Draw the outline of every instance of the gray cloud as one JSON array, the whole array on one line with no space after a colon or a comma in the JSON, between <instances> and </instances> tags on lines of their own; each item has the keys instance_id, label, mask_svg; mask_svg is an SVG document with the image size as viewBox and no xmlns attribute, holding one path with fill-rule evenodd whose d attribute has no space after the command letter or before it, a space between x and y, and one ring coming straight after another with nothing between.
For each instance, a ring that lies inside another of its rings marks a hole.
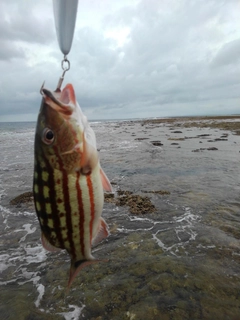
<instances>
[{"instance_id":1,"label":"gray cloud","mask_svg":"<svg viewBox=\"0 0 240 320\"><path fill-rule=\"evenodd\" d=\"M25 54L24 50L20 47L18 47L11 42L12 41L4 40L0 40L0 60L10 60L14 58L25 58Z\"/></svg>"},{"instance_id":2,"label":"gray cloud","mask_svg":"<svg viewBox=\"0 0 240 320\"><path fill-rule=\"evenodd\" d=\"M19 41L35 43L47 43L53 40L54 36L55 36L53 28L53 21L48 18L44 18L44 11L48 11L52 9L51 6L49 9L49 3L44 2L42 3L46 5L45 10L41 11L37 9L35 4L30 5L30 2L16 1L3 1L0 5L0 39L3 40Z\"/></svg>"},{"instance_id":3,"label":"gray cloud","mask_svg":"<svg viewBox=\"0 0 240 320\"><path fill-rule=\"evenodd\" d=\"M213 60L212 65L215 67L217 67L225 65L231 65L229 64L236 65L240 60L240 38L235 40L234 40L227 43L223 45L217 53L214 59Z\"/></svg>"},{"instance_id":4,"label":"gray cloud","mask_svg":"<svg viewBox=\"0 0 240 320\"><path fill-rule=\"evenodd\" d=\"M81 106L88 115L95 118L181 115L192 114L233 113L238 112L237 105L240 89L239 77L240 67L240 23L235 12L236 1L221 1L199 2L180 0L163 1L143 0L138 3L123 7L102 17L102 27L97 29L90 25L76 28L72 49L69 58L71 62L71 69L66 75L65 83L72 82ZM0 40L4 45L0 51L0 60L11 60L2 65L5 76L0 76L0 111L2 115L9 112L17 113L23 110L27 113L37 113L40 101L39 89L42 81L46 80L46 87L54 89L61 73L60 64L62 56L57 47L55 31L51 19L41 19L44 16L35 14L40 11L45 12L44 6L40 7L33 6L29 8L21 8L20 14L7 20L8 29L0 33ZM122 27L128 28L129 32L126 42L119 47L116 40L105 37L109 28L117 29ZM21 48L18 41L27 43L30 49L34 45L39 44L36 54L36 62L29 63L28 47ZM32 13L32 17L25 22L23 12ZM22 58L21 63L16 65L12 58ZM46 55L46 61L38 56L41 52ZM81 4L78 12L81 18ZM6 1L5 8L9 8ZM0 15L5 16L3 11Z\"/></svg>"}]
</instances>

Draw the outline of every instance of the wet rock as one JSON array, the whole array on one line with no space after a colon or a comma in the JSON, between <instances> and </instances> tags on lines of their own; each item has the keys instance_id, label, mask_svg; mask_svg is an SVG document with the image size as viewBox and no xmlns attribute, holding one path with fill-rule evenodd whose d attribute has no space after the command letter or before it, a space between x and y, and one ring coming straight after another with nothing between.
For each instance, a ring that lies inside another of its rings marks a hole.
<instances>
[{"instance_id":1,"label":"wet rock","mask_svg":"<svg viewBox=\"0 0 240 320\"><path fill-rule=\"evenodd\" d=\"M118 190L117 193L119 196L129 196L133 194L133 192L126 190Z\"/></svg>"},{"instance_id":2,"label":"wet rock","mask_svg":"<svg viewBox=\"0 0 240 320\"><path fill-rule=\"evenodd\" d=\"M198 152L206 150L218 150L218 149L214 147L209 147L211 148L203 148L192 150L192 152Z\"/></svg>"},{"instance_id":3,"label":"wet rock","mask_svg":"<svg viewBox=\"0 0 240 320\"><path fill-rule=\"evenodd\" d=\"M11 200L10 203L12 205L17 205L25 203L33 202L33 193L31 192L26 192L24 193L23 193L16 197Z\"/></svg>"},{"instance_id":4,"label":"wet rock","mask_svg":"<svg viewBox=\"0 0 240 320\"><path fill-rule=\"evenodd\" d=\"M174 138L171 137L167 139L169 140L182 141L186 140L184 139L186 138Z\"/></svg>"},{"instance_id":5,"label":"wet rock","mask_svg":"<svg viewBox=\"0 0 240 320\"><path fill-rule=\"evenodd\" d=\"M143 197L139 195L133 195L132 192L128 191L121 191L121 196L117 198L116 203L116 205L121 206L127 205L129 208L130 213L135 214L142 214L151 213L155 211L156 210L155 206L151 203L151 201L149 197Z\"/></svg>"},{"instance_id":6,"label":"wet rock","mask_svg":"<svg viewBox=\"0 0 240 320\"><path fill-rule=\"evenodd\" d=\"M173 133L180 134L178 133L182 133L182 131L176 130L177 131L173 131Z\"/></svg>"},{"instance_id":7,"label":"wet rock","mask_svg":"<svg viewBox=\"0 0 240 320\"><path fill-rule=\"evenodd\" d=\"M104 193L104 201L107 203L114 203L115 202L115 198L113 193Z\"/></svg>"},{"instance_id":8,"label":"wet rock","mask_svg":"<svg viewBox=\"0 0 240 320\"><path fill-rule=\"evenodd\" d=\"M149 191L145 190L140 191L143 193L150 193L162 195L168 195L171 193L169 191L165 190L153 190Z\"/></svg>"},{"instance_id":9,"label":"wet rock","mask_svg":"<svg viewBox=\"0 0 240 320\"><path fill-rule=\"evenodd\" d=\"M240 130L235 130L234 133L236 135L240 135Z\"/></svg>"},{"instance_id":10,"label":"wet rock","mask_svg":"<svg viewBox=\"0 0 240 320\"><path fill-rule=\"evenodd\" d=\"M217 138L213 140L217 141L228 141L228 139L224 138Z\"/></svg>"},{"instance_id":11,"label":"wet rock","mask_svg":"<svg viewBox=\"0 0 240 320\"><path fill-rule=\"evenodd\" d=\"M162 146L164 145L160 142L162 141L151 141L151 143L155 146Z\"/></svg>"},{"instance_id":12,"label":"wet rock","mask_svg":"<svg viewBox=\"0 0 240 320\"><path fill-rule=\"evenodd\" d=\"M179 145L179 143L171 143L171 145Z\"/></svg>"},{"instance_id":13,"label":"wet rock","mask_svg":"<svg viewBox=\"0 0 240 320\"><path fill-rule=\"evenodd\" d=\"M197 137L208 137L212 135L210 134L199 134L201 135L197 135Z\"/></svg>"},{"instance_id":14,"label":"wet rock","mask_svg":"<svg viewBox=\"0 0 240 320\"><path fill-rule=\"evenodd\" d=\"M210 147L208 148L207 149L207 150L214 151L218 150L218 148L214 147Z\"/></svg>"}]
</instances>

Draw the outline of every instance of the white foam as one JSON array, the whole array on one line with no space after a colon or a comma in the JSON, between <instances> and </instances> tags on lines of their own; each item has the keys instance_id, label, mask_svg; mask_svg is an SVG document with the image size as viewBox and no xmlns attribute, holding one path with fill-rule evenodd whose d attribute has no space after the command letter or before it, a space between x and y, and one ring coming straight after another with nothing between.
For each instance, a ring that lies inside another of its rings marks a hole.
<instances>
[{"instance_id":1,"label":"white foam","mask_svg":"<svg viewBox=\"0 0 240 320\"><path fill-rule=\"evenodd\" d=\"M24 236L18 241L21 242L25 241L28 234L31 234L35 232L36 231L36 227L33 227L33 229L31 229L32 224L24 224L23 227L23 229L17 229L13 231L16 232L25 231L27 232L25 236Z\"/></svg>"},{"instance_id":2,"label":"white foam","mask_svg":"<svg viewBox=\"0 0 240 320\"><path fill-rule=\"evenodd\" d=\"M45 261L47 258L47 251L39 244L38 246L34 247L25 247L24 249L27 255L26 255L25 259L28 264L33 263L37 263Z\"/></svg>"},{"instance_id":3,"label":"white foam","mask_svg":"<svg viewBox=\"0 0 240 320\"><path fill-rule=\"evenodd\" d=\"M174 217L172 222L172 226L166 229L161 229L156 232L157 233L152 234L154 240L164 251L169 252L174 255L176 256L176 254L179 250L179 248L183 248L185 249L186 244L187 244L191 241L195 241L197 236L197 232L194 230L194 226L196 222L200 220L200 217L197 215L192 213L190 208L189 207L185 207L185 212L181 216L175 217ZM168 246L161 241L157 236L160 233L166 231L171 231L169 230L173 230L177 236L178 242L172 244ZM187 235L189 236L184 240L182 240L181 235L181 233L184 237ZM167 223L170 224L169 220ZM187 250L186 253L187 255Z\"/></svg>"},{"instance_id":4,"label":"white foam","mask_svg":"<svg viewBox=\"0 0 240 320\"><path fill-rule=\"evenodd\" d=\"M81 307L80 307L73 305L69 305L70 308L74 308L74 310L73 311L58 313L56 314L62 315L65 319L66 320L78 320L80 316L82 311L85 307L85 305L84 305Z\"/></svg>"},{"instance_id":5,"label":"white foam","mask_svg":"<svg viewBox=\"0 0 240 320\"><path fill-rule=\"evenodd\" d=\"M8 254L1 254L0 257L0 272L2 272L8 268L9 266L13 266L15 264L9 263L9 259L10 255Z\"/></svg>"},{"instance_id":6,"label":"white foam","mask_svg":"<svg viewBox=\"0 0 240 320\"><path fill-rule=\"evenodd\" d=\"M45 287L41 284L40 283L37 287L37 292L38 290L39 294L36 301L35 302L35 306L38 308L40 304L40 302L45 292Z\"/></svg>"}]
</instances>

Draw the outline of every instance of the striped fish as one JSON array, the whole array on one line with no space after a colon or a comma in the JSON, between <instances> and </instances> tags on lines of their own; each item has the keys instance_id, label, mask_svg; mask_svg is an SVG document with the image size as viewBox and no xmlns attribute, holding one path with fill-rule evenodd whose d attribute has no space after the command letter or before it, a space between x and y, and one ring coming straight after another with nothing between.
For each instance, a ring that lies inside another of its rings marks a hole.
<instances>
[{"instance_id":1,"label":"striped fish","mask_svg":"<svg viewBox=\"0 0 240 320\"><path fill-rule=\"evenodd\" d=\"M81 110L76 100L73 86L69 83L62 91L54 92L42 88L41 92L43 97L37 122L35 137L34 155L35 155L33 188L35 207L42 232L41 236L43 247L51 252L61 249L66 249L70 256L71 260L70 274L68 284L68 288L80 270L86 265L96 262L91 253L91 247L109 235L107 224L101 216L104 199L103 190L110 191L112 190L109 180L101 168L98 157L95 134Z\"/></svg>"}]
</instances>

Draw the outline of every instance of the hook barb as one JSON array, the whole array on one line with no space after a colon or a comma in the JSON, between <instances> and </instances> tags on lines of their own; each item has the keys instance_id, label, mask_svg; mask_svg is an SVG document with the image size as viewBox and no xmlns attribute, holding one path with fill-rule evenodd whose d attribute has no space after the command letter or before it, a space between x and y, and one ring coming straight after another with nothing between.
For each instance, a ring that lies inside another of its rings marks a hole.
<instances>
[{"instance_id":1,"label":"hook barb","mask_svg":"<svg viewBox=\"0 0 240 320\"><path fill-rule=\"evenodd\" d=\"M43 95L43 92L45 81L44 81L40 89L40 94Z\"/></svg>"}]
</instances>

